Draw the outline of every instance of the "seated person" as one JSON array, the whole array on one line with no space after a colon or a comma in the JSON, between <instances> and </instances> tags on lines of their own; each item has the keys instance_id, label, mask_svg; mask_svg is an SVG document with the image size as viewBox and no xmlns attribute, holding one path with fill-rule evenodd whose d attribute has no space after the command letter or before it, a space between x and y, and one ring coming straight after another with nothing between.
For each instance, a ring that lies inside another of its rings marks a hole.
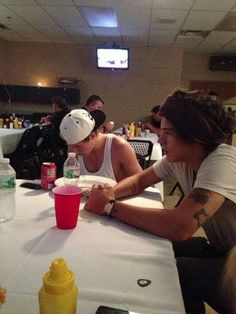
<instances>
[{"instance_id":1,"label":"seated person","mask_svg":"<svg viewBox=\"0 0 236 314\"><path fill-rule=\"evenodd\" d=\"M66 114L70 112L70 109L65 99L59 96L57 96L52 98L52 105L54 113L53 115L49 115L45 117L44 117L40 120L45 124L49 124L53 125L55 132L55 134L58 138L59 136L59 127L62 120Z\"/></svg>"},{"instance_id":2,"label":"seated person","mask_svg":"<svg viewBox=\"0 0 236 314\"><path fill-rule=\"evenodd\" d=\"M109 133L112 133L114 129L115 125L114 121L107 121L102 127L101 132L103 133L107 133L105 134Z\"/></svg>"},{"instance_id":3,"label":"seated person","mask_svg":"<svg viewBox=\"0 0 236 314\"><path fill-rule=\"evenodd\" d=\"M52 156L55 155L54 160L57 166L57 175L61 177L63 170L63 164L67 156L67 146L65 141L61 138L60 134L60 130L59 128L62 120L66 114L70 112L70 109L65 99L59 96L55 96L57 97L52 98L52 105L54 113L53 115L49 115L41 119L42 123L52 127L52 130L47 129L43 130L43 134L44 139L40 146L41 150L51 152L48 155Z\"/></svg>"},{"instance_id":4,"label":"seated person","mask_svg":"<svg viewBox=\"0 0 236 314\"><path fill-rule=\"evenodd\" d=\"M104 102L100 96L96 95L92 95L87 99L86 103L81 109L87 110L88 112L92 112L94 110L103 110Z\"/></svg>"},{"instance_id":5,"label":"seated person","mask_svg":"<svg viewBox=\"0 0 236 314\"><path fill-rule=\"evenodd\" d=\"M225 307L225 300L220 294L220 285L223 267L228 253L235 244L236 240L236 147L224 144L225 139L233 132L231 118L227 115L223 105L218 101L212 101L202 95L195 95L178 90L165 100L160 109L159 113L161 117L161 132L159 141L163 148L165 153L162 159L143 171L121 181L113 188L108 185L101 185L93 187L86 204L85 209L101 215L107 214L123 222L172 241L175 253L186 313L205 313L204 301L218 312L223 313L228 313ZM186 196L179 205L171 210L154 208L144 209L138 205L133 206L117 201L118 198L138 194L147 187L166 179L175 179L181 186ZM209 239L193 237L192 236L201 225Z\"/></svg>"},{"instance_id":6,"label":"seated person","mask_svg":"<svg viewBox=\"0 0 236 314\"><path fill-rule=\"evenodd\" d=\"M144 129L148 129L152 132L158 135L160 134L160 130L161 118L159 114L159 112L160 106L156 106L152 108L151 112L151 116L148 122L144 123L143 127Z\"/></svg>"},{"instance_id":7,"label":"seated person","mask_svg":"<svg viewBox=\"0 0 236 314\"><path fill-rule=\"evenodd\" d=\"M82 175L97 175L111 178L118 182L123 179L134 174L143 171L138 163L138 162L134 151L127 141L120 137L110 134L104 134L98 131L98 129L105 121L106 117L103 111L99 110L95 110L90 113L82 109L72 110L72 111L64 117L60 126L60 133L62 137L66 141L69 146L69 151L76 152L80 166Z\"/></svg>"},{"instance_id":8,"label":"seated person","mask_svg":"<svg viewBox=\"0 0 236 314\"><path fill-rule=\"evenodd\" d=\"M208 97L213 101L217 101L218 99L218 93L216 91L212 90L208 92Z\"/></svg>"},{"instance_id":9,"label":"seated person","mask_svg":"<svg viewBox=\"0 0 236 314\"><path fill-rule=\"evenodd\" d=\"M47 115L46 117L42 117L40 122L46 124L53 124L59 131L59 127L62 120L65 115L70 112L70 109L65 99L59 96L57 96L52 98L52 106L54 114L52 115Z\"/></svg>"},{"instance_id":10,"label":"seated person","mask_svg":"<svg viewBox=\"0 0 236 314\"><path fill-rule=\"evenodd\" d=\"M96 95L92 95L87 99L86 104L80 109L84 109L91 113L92 111L97 110L103 110L104 105L104 101L103 100L100 96ZM101 125L100 131L103 133L112 133L112 132L114 128L114 122L112 121L107 121L102 127Z\"/></svg>"}]
</instances>

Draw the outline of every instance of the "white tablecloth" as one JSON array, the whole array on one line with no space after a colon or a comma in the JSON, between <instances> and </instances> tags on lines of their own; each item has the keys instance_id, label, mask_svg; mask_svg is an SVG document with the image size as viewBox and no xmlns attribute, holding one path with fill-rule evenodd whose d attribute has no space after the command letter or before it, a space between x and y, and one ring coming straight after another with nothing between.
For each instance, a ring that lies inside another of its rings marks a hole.
<instances>
[{"instance_id":1,"label":"white tablecloth","mask_svg":"<svg viewBox=\"0 0 236 314\"><path fill-rule=\"evenodd\" d=\"M42 284L42 278L44 274L48 270L52 260L59 257L66 259L69 267L76 274L76 282L80 291L78 302L78 314L94 314L99 305L105 305L146 314L184 314L184 309L172 245L168 240L157 237L124 224L112 218L97 216L82 209L84 204L82 200L79 220L76 228L72 230L60 230L55 225L54 204L51 192L40 190L36 191L18 187L21 181L17 180L18 185L16 194L17 210L16 218L6 223L0 224L1 243L0 248L1 255L0 278L0 283L7 291L6 302L1 309L1 313L12 314L38 313L38 301L37 294ZM140 196L125 201L130 203L138 201L140 206L151 206L162 207L159 193L154 189L150 188ZM143 289L137 283L138 279L151 279L151 284Z\"/></svg>"},{"instance_id":2,"label":"white tablecloth","mask_svg":"<svg viewBox=\"0 0 236 314\"><path fill-rule=\"evenodd\" d=\"M0 156L7 154L13 153L15 150L25 130L26 129L8 129L0 128Z\"/></svg>"}]
</instances>

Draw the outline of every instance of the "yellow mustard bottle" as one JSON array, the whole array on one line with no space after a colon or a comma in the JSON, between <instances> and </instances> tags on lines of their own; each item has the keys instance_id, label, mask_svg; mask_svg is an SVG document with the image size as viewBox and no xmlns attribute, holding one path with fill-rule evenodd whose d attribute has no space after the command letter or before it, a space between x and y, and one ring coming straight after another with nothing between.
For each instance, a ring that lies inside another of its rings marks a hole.
<instances>
[{"instance_id":1,"label":"yellow mustard bottle","mask_svg":"<svg viewBox=\"0 0 236 314\"><path fill-rule=\"evenodd\" d=\"M130 137L134 137L135 135L135 126L134 122L131 122L129 126L130 136Z\"/></svg>"},{"instance_id":2,"label":"yellow mustard bottle","mask_svg":"<svg viewBox=\"0 0 236 314\"><path fill-rule=\"evenodd\" d=\"M78 293L78 289L75 283L75 277L73 272L69 269L65 260L60 258L53 260L50 269L44 276L43 279L43 285L38 294L39 302L40 314L76 314L77 303Z\"/></svg>"}]
</instances>

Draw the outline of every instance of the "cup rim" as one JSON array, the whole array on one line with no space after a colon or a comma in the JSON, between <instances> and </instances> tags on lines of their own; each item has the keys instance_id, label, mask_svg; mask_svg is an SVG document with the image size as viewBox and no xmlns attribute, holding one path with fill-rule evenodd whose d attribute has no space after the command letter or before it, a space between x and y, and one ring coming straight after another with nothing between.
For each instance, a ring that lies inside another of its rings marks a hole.
<instances>
[{"instance_id":1,"label":"cup rim","mask_svg":"<svg viewBox=\"0 0 236 314\"><path fill-rule=\"evenodd\" d=\"M66 185L68 186L58 186L53 188L52 191L54 194L63 195L75 195L80 194L82 193L82 189L78 186ZM69 188L69 193L68 191Z\"/></svg>"}]
</instances>

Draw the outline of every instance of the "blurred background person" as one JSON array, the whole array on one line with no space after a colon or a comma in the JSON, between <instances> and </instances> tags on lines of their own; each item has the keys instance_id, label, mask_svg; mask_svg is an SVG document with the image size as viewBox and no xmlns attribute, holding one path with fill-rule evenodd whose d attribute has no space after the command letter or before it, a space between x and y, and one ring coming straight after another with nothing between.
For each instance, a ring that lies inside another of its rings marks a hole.
<instances>
[{"instance_id":1,"label":"blurred background person","mask_svg":"<svg viewBox=\"0 0 236 314\"><path fill-rule=\"evenodd\" d=\"M212 90L208 92L208 95L212 101L220 100L218 98L218 93L216 91Z\"/></svg>"},{"instance_id":2,"label":"blurred background person","mask_svg":"<svg viewBox=\"0 0 236 314\"><path fill-rule=\"evenodd\" d=\"M104 133L112 133L114 130L115 125L114 121L107 121L103 126L101 132Z\"/></svg>"},{"instance_id":3,"label":"blurred background person","mask_svg":"<svg viewBox=\"0 0 236 314\"><path fill-rule=\"evenodd\" d=\"M94 110L103 110L104 102L102 98L100 96L96 95L92 95L87 99L86 104L80 109L84 109L88 111L88 112L92 112Z\"/></svg>"},{"instance_id":4,"label":"blurred background person","mask_svg":"<svg viewBox=\"0 0 236 314\"><path fill-rule=\"evenodd\" d=\"M159 112L160 106L156 105L158 106L154 106L151 111L151 115L148 122L144 123L143 129L148 129L152 132L158 135L160 134L160 130L161 118L159 114Z\"/></svg>"}]
</instances>

